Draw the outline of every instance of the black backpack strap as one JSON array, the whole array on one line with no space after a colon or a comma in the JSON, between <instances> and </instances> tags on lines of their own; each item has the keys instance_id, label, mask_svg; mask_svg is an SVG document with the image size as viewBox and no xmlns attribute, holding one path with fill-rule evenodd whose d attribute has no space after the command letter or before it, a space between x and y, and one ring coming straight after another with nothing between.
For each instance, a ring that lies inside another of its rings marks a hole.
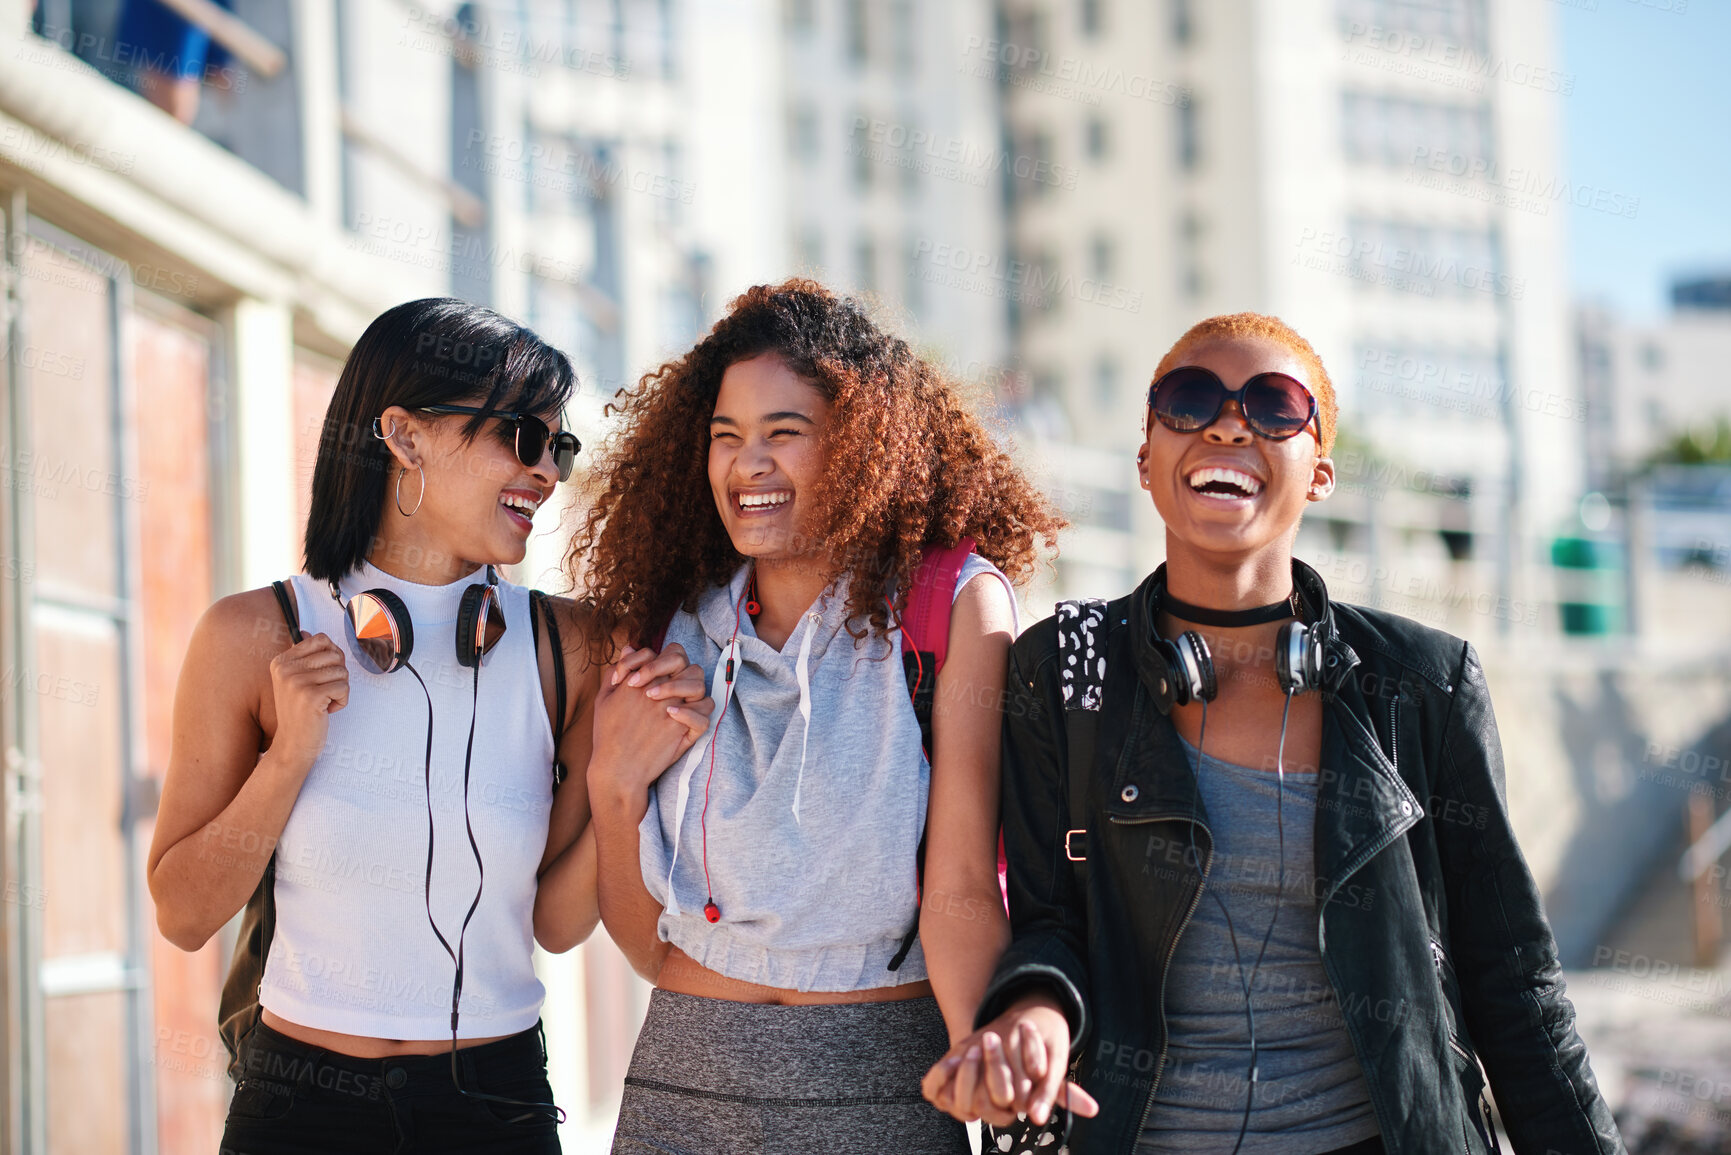
<instances>
[{"instance_id":1,"label":"black backpack strap","mask_svg":"<svg viewBox=\"0 0 1731 1155\"><path fill-rule=\"evenodd\" d=\"M243 908L240 928L219 999L218 1016L219 1035L229 1055L228 1074L237 1081L244 1077L242 1046L260 1020L259 988L274 934L276 915L274 895L275 857L273 852L252 895ZM287 585L282 581L274 581L271 587L288 628L292 645L304 639Z\"/></svg>"},{"instance_id":2,"label":"black backpack strap","mask_svg":"<svg viewBox=\"0 0 1731 1155\"><path fill-rule=\"evenodd\" d=\"M541 624L544 620L552 652L556 726L555 731L555 756L553 766L553 785L556 790L567 776L567 770L557 755L558 744L562 740L566 722L567 692L563 650L556 615L547 602L547 595L541 590L530 590L529 594L532 628L538 649Z\"/></svg>"},{"instance_id":3,"label":"black backpack strap","mask_svg":"<svg viewBox=\"0 0 1731 1155\"><path fill-rule=\"evenodd\" d=\"M272 583L272 589L289 630L291 644L297 644L303 640L303 635L300 629L293 601L290 596L285 582L279 580Z\"/></svg>"},{"instance_id":4,"label":"black backpack strap","mask_svg":"<svg viewBox=\"0 0 1731 1155\"><path fill-rule=\"evenodd\" d=\"M1070 827L1064 834L1065 856L1079 867L1087 861L1087 796L1093 768L1097 730L1105 694L1107 642L1110 633L1109 604L1100 598L1060 602L1055 609L1060 680L1065 716Z\"/></svg>"}]
</instances>

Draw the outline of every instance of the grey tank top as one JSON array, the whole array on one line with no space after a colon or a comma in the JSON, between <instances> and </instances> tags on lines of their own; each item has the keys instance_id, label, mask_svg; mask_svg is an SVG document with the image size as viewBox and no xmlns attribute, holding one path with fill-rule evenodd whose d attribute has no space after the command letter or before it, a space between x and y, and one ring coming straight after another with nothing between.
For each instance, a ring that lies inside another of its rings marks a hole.
<instances>
[{"instance_id":1,"label":"grey tank top","mask_svg":"<svg viewBox=\"0 0 1731 1155\"><path fill-rule=\"evenodd\" d=\"M1169 1048L1137 1152L1230 1152L1244 1119L1251 1059L1245 988L1254 1007L1259 1074L1242 1152L1317 1155L1378 1135L1367 1086L1319 953L1314 845L1316 775L1287 771L1282 790L1277 775L1204 756L1198 777L1202 808L1214 843L1207 885L1171 960L1165 995ZM1171 869L1184 862L1187 836L1176 834L1183 843L1164 856L1151 853L1148 870ZM1285 872L1283 892L1277 816L1277 797L1283 831ZM1269 937L1259 968L1254 965L1265 935ZM1197 750L1184 743L1193 766Z\"/></svg>"}]
</instances>

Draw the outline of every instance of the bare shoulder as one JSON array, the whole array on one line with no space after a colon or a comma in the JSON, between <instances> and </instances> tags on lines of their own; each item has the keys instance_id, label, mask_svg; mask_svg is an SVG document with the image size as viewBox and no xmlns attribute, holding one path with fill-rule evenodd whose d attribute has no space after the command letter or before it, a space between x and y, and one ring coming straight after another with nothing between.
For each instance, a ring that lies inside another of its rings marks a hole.
<instances>
[{"instance_id":1,"label":"bare shoulder","mask_svg":"<svg viewBox=\"0 0 1731 1155\"><path fill-rule=\"evenodd\" d=\"M1001 630L1013 633L1014 606L1010 593L1002 579L995 573L983 572L975 575L958 590L952 612L953 628L977 625L981 633L992 633Z\"/></svg>"},{"instance_id":2,"label":"bare shoulder","mask_svg":"<svg viewBox=\"0 0 1731 1155\"><path fill-rule=\"evenodd\" d=\"M556 623L567 676L581 687L594 680L599 672L592 659L590 643L593 632L593 616L588 606L567 596L548 595L544 602Z\"/></svg>"},{"instance_id":3,"label":"bare shoulder","mask_svg":"<svg viewBox=\"0 0 1731 1155\"><path fill-rule=\"evenodd\" d=\"M219 599L208 608L198 623L189 647L189 657L198 652L219 652L247 666L267 666L274 657L294 644L286 621L272 588L264 587L226 596ZM290 593L291 605L294 599L291 586Z\"/></svg>"},{"instance_id":4,"label":"bare shoulder","mask_svg":"<svg viewBox=\"0 0 1731 1155\"><path fill-rule=\"evenodd\" d=\"M229 595L213 603L201 617L188 643L177 696L206 710L226 702L254 717L261 725L272 725L267 718L272 659L293 645L286 622L272 590L267 587Z\"/></svg>"},{"instance_id":5,"label":"bare shoulder","mask_svg":"<svg viewBox=\"0 0 1731 1155\"><path fill-rule=\"evenodd\" d=\"M555 618L560 637L561 647L571 659L579 659L586 652L592 629L592 614L587 606L570 597L558 595L547 595L544 602Z\"/></svg>"}]
</instances>

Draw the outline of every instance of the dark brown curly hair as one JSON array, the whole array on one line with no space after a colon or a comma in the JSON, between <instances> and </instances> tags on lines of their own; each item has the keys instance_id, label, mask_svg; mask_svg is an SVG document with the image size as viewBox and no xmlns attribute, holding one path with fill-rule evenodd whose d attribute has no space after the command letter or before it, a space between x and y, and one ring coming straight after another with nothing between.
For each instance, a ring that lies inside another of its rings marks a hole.
<instances>
[{"instance_id":1,"label":"dark brown curly hair","mask_svg":"<svg viewBox=\"0 0 1731 1155\"><path fill-rule=\"evenodd\" d=\"M849 631L860 621L882 637L888 630L887 595L894 589L900 615L922 548L975 538L977 551L1019 585L1030 576L1042 547L1050 551L1066 523L971 414L943 373L873 322L859 303L809 279L747 289L693 350L647 374L607 408L626 419L588 474L596 499L570 546L565 568L593 605L592 641L604 661L616 634L643 641L679 608L693 610L702 591L726 582L746 558L736 551L716 507L707 473L710 421L725 370L767 352L776 354L833 406L824 439L826 467L807 529L823 546L837 575L849 571Z\"/></svg>"}]
</instances>

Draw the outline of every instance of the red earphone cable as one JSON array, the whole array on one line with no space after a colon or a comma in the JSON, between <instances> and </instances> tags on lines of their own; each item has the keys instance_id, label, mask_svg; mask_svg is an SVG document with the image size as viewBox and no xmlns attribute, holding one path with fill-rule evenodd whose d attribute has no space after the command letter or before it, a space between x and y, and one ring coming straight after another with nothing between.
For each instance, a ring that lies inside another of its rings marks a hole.
<instances>
[{"instance_id":1,"label":"red earphone cable","mask_svg":"<svg viewBox=\"0 0 1731 1155\"><path fill-rule=\"evenodd\" d=\"M724 679L728 689L720 716L710 742L710 757L705 786L704 804L700 816L700 828L702 851L702 863L706 887L705 916L710 923L719 922L720 910L714 899L707 858L707 830L706 826L719 732L731 702L736 647L742 607L754 588L755 573L753 568L745 589L736 605L736 619L734 633L725 653Z\"/></svg>"}]
</instances>

